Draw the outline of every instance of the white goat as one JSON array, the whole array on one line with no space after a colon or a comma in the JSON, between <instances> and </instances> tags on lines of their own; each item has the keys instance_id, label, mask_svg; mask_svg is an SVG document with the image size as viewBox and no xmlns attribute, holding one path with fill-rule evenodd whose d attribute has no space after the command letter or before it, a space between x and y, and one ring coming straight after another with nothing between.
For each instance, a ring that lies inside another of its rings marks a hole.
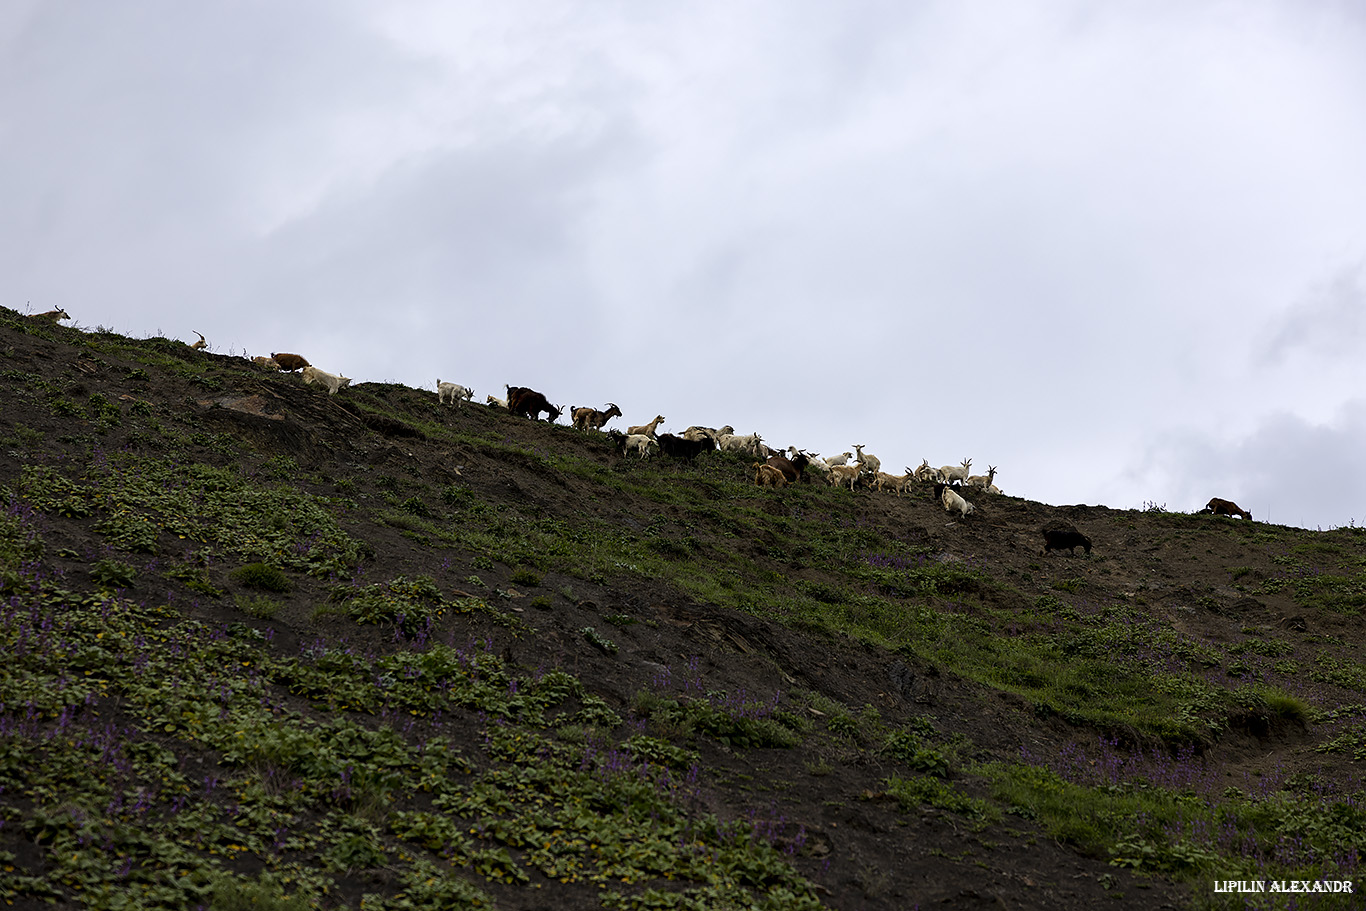
<instances>
[{"instance_id":1,"label":"white goat","mask_svg":"<svg viewBox=\"0 0 1366 911\"><path fill-rule=\"evenodd\" d=\"M328 390L329 395L335 395L340 389L350 385L351 379L338 374L333 374L310 365L303 368L302 375L305 384L317 383L325 386Z\"/></svg>"},{"instance_id":2,"label":"white goat","mask_svg":"<svg viewBox=\"0 0 1366 911\"><path fill-rule=\"evenodd\" d=\"M946 510L951 513L957 510L961 518L965 518L971 513L975 511L975 507L963 498L949 486L945 485L942 490L941 497L941 502Z\"/></svg>"},{"instance_id":3,"label":"white goat","mask_svg":"<svg viewBox=\"0 0 1366 911\"><path fill-rule=\"evenodd\" d=\"M687 440L696 441L709 438L715 444L721 435L733 433L734 427L727 425L719 429L693 425L678 435Z\"/></svg>"},{"instance_id":4,"label":"white goat","mask_svg":"<svg viewBox=\"0 0 1366 911\"><path fill-rule=\"evenodd\" d=\"M855 444L854 449L857 451L858 463L861 469L874 477L880 469L880 459L873 455L863 453L863 444Z\"/></svg>"},{"instance_id":5,"label":"white goat","mask_svg":"<svg viewBox=\"0 0 1366 911\"><path fill-rule=\"evenodd\" d=\"M948 484L953 481L964 482L968 479L970 470L971 459L966 459L958 466L944 466L938 469L940 482Z\"/></svg>"},{"instance_id":6,"label":"white goat","mask_svg":"<svg viewBox=\"0 0 1366 911\"><path fill-rule=\"evenodd\" d=\"M656 438L656 433L658 426L665 418L661 415L657 415L655 419L645 425L642 425L629 427L627 431L628 435L646 435L652 439Z\"/></svg>"},{"instance_id":7,"label":"white goat","mask_svg":"<svg viewBox=\"0 0 1366 911\"><path fill-rule=\"evenodd\" d=\"M490 395L486 396L486 403L488 406L498 408L502 410L508 410L507 400Z\"/></svg>"},{"instance_id":8,"label":"white goat","mask_svg":"<svg viewBox=\"0 0 1366 911\"><path fill-rule=\"evenodd\" d=\"M847 465L848 461L854 455L852 452L846 451L839 455L826 458L824 461L828 467L841 466Z\"/></svg>"},{"instance_id":9,"label":"white goat","mask_svg":"<svg viewBox=\"0 0 1366 911\"><path fill-rule=\"evenodd\" d=\"M719 448L724 451L750 453L759 458L765 458L762 437L757 432L746 436L739 436L732 433L728 434L721 434L717 441Z\"/></svg>"},{"instance_id":10,"label":"white goat","mask_svg":"<svg viewBox=\"0 0 1366 911\"><path fill-rule=\"evenodd\" d=\"M658 444L655 439L648 435L631 433L625 437L623 445L623 452L638 451L640 459L644 459L654 450L658 448Z\"/></svg>"},{"instance_id":11,"label":"white goat","mask_svg":"<svg viewBox=\"0 0 1366 911\"><path fill-rule=\"evenodd\" d=\"M36 319L44 319L55 323L61 320L71 319L64 309L58 308L59 309L29 315L29 318Z\"/></svg>"},{"instance_id":12,"label":"white goat","mask_svg":"<svg viewBox=\"0 0 1366 911\"><path fill-rule=\"evenodd\" d=\"M444 382L438 378L437 387L439 402L443 404L453 404L458 405L461 400L468 401L472 400L474 390L452 382Z\"/></svg>"}]
</instances>

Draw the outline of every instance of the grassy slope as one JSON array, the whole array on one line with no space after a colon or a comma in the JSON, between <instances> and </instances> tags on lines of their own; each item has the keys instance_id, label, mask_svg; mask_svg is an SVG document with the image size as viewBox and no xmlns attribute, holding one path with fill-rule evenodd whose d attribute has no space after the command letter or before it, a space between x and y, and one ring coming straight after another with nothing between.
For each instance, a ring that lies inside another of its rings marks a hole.
<instances>
[{"instance_id":1,"label":"grassy slope","mask_svg":"<svg viewBox=\"0 0 1366 911\"><path fill-rule=\"evenodd\" d=\"M5 512L0 521L1 640L10 659L0 682L0 896L108 907L307 907L310 901L368 907L535 907L534 890L564 888L561 906L592 899L612 907L799 908L842 903L811 878L815 833L781 822L738 819L706 796L726 786L706 771L715 749L801 755L807 778L830 774L831 761L877 765L882 798L909 812L934 806L981 830L1020 816L1077 850L1127 868L1194 883L1197 904L1226 902L1203 888L1210 879L1304 878L1357 869L1366 838L1359 783L1366 676L1358 629L1366 585L1366 541L1356 528L1317 532L1162 512L1134 513L992 497L967 524L952 523L927 499L803 487L763 492L746 483L746 460L715 455L689 467L617 460L601 437L517 420L473 406L452 414L423 391L365 383L334 400L233 359L191 352L178 342L39 326L0 310ZM660 600L745 613L779 631L763 659L784 690L712 689L693 666L624 658L668 633L670 620L647 608ZM866 642L903 675L900 710L878 710L854 682L831 683L820 643ZM1037 526L1062 513L1098 540L1092 558L1037 555ZM1010 711L978 727L912 708L934 705L940 686ZM535 631L571 610L591 619L543 654Z\"/></svg>"}]
</instances>

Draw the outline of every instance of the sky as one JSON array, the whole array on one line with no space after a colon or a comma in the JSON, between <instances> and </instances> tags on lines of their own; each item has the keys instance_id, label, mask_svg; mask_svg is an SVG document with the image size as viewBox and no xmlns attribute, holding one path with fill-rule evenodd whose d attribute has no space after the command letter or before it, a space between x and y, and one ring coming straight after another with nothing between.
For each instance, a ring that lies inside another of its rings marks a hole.
<instances>
[{"instance_id":1,"label":"sky","mask_svg":"<svg viewBox=\"0 0 1366 911\"><path fill-rule=\"evenodd\" d=\"M0 13L0 304L25 313L64 307L77 327L194 340L201 331L217 354L294 352L357 381L397 382L434 391L438 377L501 397L507 384L535 387L559 405L620 405L626 426L664 415L662 430L724 425L831 456L861 443L889 469L971 462L1009 494L1049 503L1193 511L1215 496L1235 500L1260 520L1324 529L1365 522L1366 357L1366 6L1342 0L871 0L505 1L421 0L6 0Z\"/></svg>"}]
</instances>

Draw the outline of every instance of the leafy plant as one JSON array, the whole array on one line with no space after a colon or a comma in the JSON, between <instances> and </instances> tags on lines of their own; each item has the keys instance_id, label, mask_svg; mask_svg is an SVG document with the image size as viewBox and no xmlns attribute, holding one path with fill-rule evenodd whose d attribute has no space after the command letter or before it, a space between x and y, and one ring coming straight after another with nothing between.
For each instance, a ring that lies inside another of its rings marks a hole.
<instances>
[{"instance_id":1,"label":"leafy plant","mask_svg":"<svg viewBox=\"0 0 1366 911\"><path fill-rule=\"evenodd\" d=\"M90 575L93 582L105 589L132 588L136 578L136 570L131 566L116 560L106 558L98 561L91 567Z\"/></svg>"},{"instance_id":2,"label":"leafy plant","mask_svg":"<svg viewBox=\"0 0 1366 911\"><path fill-rule=\"evenodd\" d=\"M254 562L234 569L229 575L231 580L241 585L279 593L289 592L292 586L289 579L279 567L262 562Z\"/></svg>"}]
</instances>

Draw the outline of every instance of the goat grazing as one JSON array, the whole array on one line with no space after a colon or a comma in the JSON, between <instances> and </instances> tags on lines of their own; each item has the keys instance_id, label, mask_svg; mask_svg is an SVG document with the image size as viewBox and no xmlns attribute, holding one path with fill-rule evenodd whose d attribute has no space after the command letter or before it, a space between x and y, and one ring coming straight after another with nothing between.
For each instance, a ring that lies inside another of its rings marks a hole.
<instances>
[{"instance_id":1,"label":"goat grazing","mask_svg":"<svg viewBox=\"0 0 1366 911\"><path fill-rule=\"evenodd\" d=\"M777 467L767 463L756 462L751 466L755 468L755 485L760 486L771 486L777 488L785 487L789 482L789 478Z\"/></svg>"},{"instance_id":2,"label":"goat grazing","mask_svg":"<svg viewBox=\"0 0 1366 911\"><path fill-rule=\"evenodd\" d=\"M199 336L198 340L190 345L191 348L197 350L203 349L207 347L207 343L203 334L196 330L192 330Z\"/></svg>"},{"instance_id":3,"label":"goat grazing","mask_svg":"<svg viewBox=\"0 0 1366 911\"><path fill-rule=\"evenodd\" d=\"M604 411L598 410L587 407L571 409L573 427L583 430L591 429L600 431L606 423L614 417L622 416L622 412L616 404L608 402L608 408Z\"/></svg>"},{"instance_id":4,"label":"goat grazing","mask_svg":"<svg viewBox=\"0 0 1366 911\"><path fill-rule=\"evenodd\" d=\"M508 408L513 414L535 420L539 419L540 412L544 411L547 415L546 420L552 423L559 418L562 412L560 408L553 406L542 393L525 387L512 387L508 386Z\"/></svg>"},{"instance_id":5,"label":"goat grazing","mask_svg":"<svg viewBox=\"0 0 1366 911\"><path fill-rule=\"evenodd\" d=\"M629 427L627 431L628 435L633 435L640 434L648 436L653 440L656 436L658 425L666 419L661 415L657 415L655 419L645 425L642 425Z\"/></svg>"},{"instance_id":6,"label":"goat grazing","mask_svg":"<svg viewBox=\"0 0 1366 911\"><path fill-rule=\"evenodd\" d=\"M707 436L695 440L667 433L658 435L657 442L660 452L671 457L680 458L690 462L698 455L705 451L712 451L716 449L716 443Z\"/></svg>"},{"instance_id":7,"label":"goat grazing","mask_svg":"<svg viewBox=\"0 0 1366 911\"><path fill-rule=\"evenodd\" d=\"M273 353L269 356L274 359L279 369L284 372L291 372L311 366L309 362L303 357L297 354L285 352Z\"/></svg>"},{"instance_id":8,"label":"goat grazing","mask_svg":"<svg viewBox=\"0 0 1366 911\"><path fill-rule=\"evenodd\" d=\"M655 439L645 434L629 434L624 437L623 452L637 451L640 459L646 459L653 450L658 449L658 445Z\"/></svg>"},{"instance_id":9,"label":"goat grazing","mask_svg":"<svg viewBox=\"0 0 1366 911\"><path fill-rule=\"evenodd\" d=\"M351 383L351 379L344 376L327 372L310 365L303 368L302 375L305 384L317 383L327 387L329 395L335 395L338 391Z\"/></svg>"},{"instance_id":10,"label":"goat grazing","mask_svg":"<svg viewBox=\"0 0 1366 911\"><path fill-rule=\"evenodd\" d=\"M1252 512L1243 509L1231 501L1219 498L1212 498L1201 512L1231 517L1237 515L1249 521L1252 521Z\"/></svg>"},{"instance_id":11,"label":"goat grazing","mask_svg":"<svg viewBox=\"0 0 1366 911\"><path fill-rule=\"evenodd\" d=\"M29 318L47 320L56 323L62 320L70 319L69 315L62 307L54 310L29 315Z\"/></svg>"},{"instance_id":12,"label":"goat grazing","mask_svg":"<svg viewBox=\"0 0 1366 911\"><path fill-rule=\"evenodd\" d=\"M714 444L718 442L720 435L734 433L734 428L728 425L718 429L694 425L687 428L681 435L684 439L695 440L706 438L711 440Z\"/></svg>"},{"instance_id":13,"label":"goat grazing","mask_svg":"<svg viewBox=\"0 0 1366 911\"><path fill-rule=\"evenodd\" d=\"M440 404L451 404L458 405L461 400L468 401L472 400L474 390L459 384L443 381L438 378L437 385L438 395Z\"/></svg>"},{"instance_id":14,"label":"goat grazing","mask_svg":"<svg viewBox=\"0 0 1366 911\"><path fill-rule=\"evenodd\" d=\"M486 406L497 408L504 410L508 410L507 400L498 398L492 395L488 395L486 398Z\"/></svg>"},{"instance_id":15,"label":"goat grazing","mask_svg":"<svg viewBox=\"0 0 1366 911\"><path fill-rule=\"evenodd\" d=\"M1086 554L1090 555L1092 544L1091 540L1069 523L1061 520L1057 520L1048 524L1041 529L1045 541L1043 553L1046 554L1053 550L1067 549L1070 554L1075 554L1075 547L1082 546Z\"/></svg>"},{"instance_id":16,"label":"goat grazing","mask_svg":"<svg viewBox=\"0 0 1366 911\"><path fill-rule=\"evenodd\" d=\"M772 467L781 472L788 483L797 483L803 479L805 469L810 462L805 452L797 451L795 455L790 459L780 454L770 456L764 464Z\"/></svg>"},{"instance_id":17,"label":"goat grazing","mask_svg":"<svg viewBox=\"0 0 1366 911\"><path fill-rule=\"evenodd\" d=\"M947 512L959 512L961 518L965 519L970 513L975 512L975 506L967 501L947 484L936 484L936 490L941 503Z\"/></svg>"},{"instance_id":18,"label":"goat grazing","mask_svg":"<svg viewBox=\"0 0 1366 911\"><path fill-rule=\"evenodd\" d=\"M252 362L258 366L270 370L278 371L282 369L279 364L273 357L259 356L252 357Z\"/></svg>"}]
</instances>

